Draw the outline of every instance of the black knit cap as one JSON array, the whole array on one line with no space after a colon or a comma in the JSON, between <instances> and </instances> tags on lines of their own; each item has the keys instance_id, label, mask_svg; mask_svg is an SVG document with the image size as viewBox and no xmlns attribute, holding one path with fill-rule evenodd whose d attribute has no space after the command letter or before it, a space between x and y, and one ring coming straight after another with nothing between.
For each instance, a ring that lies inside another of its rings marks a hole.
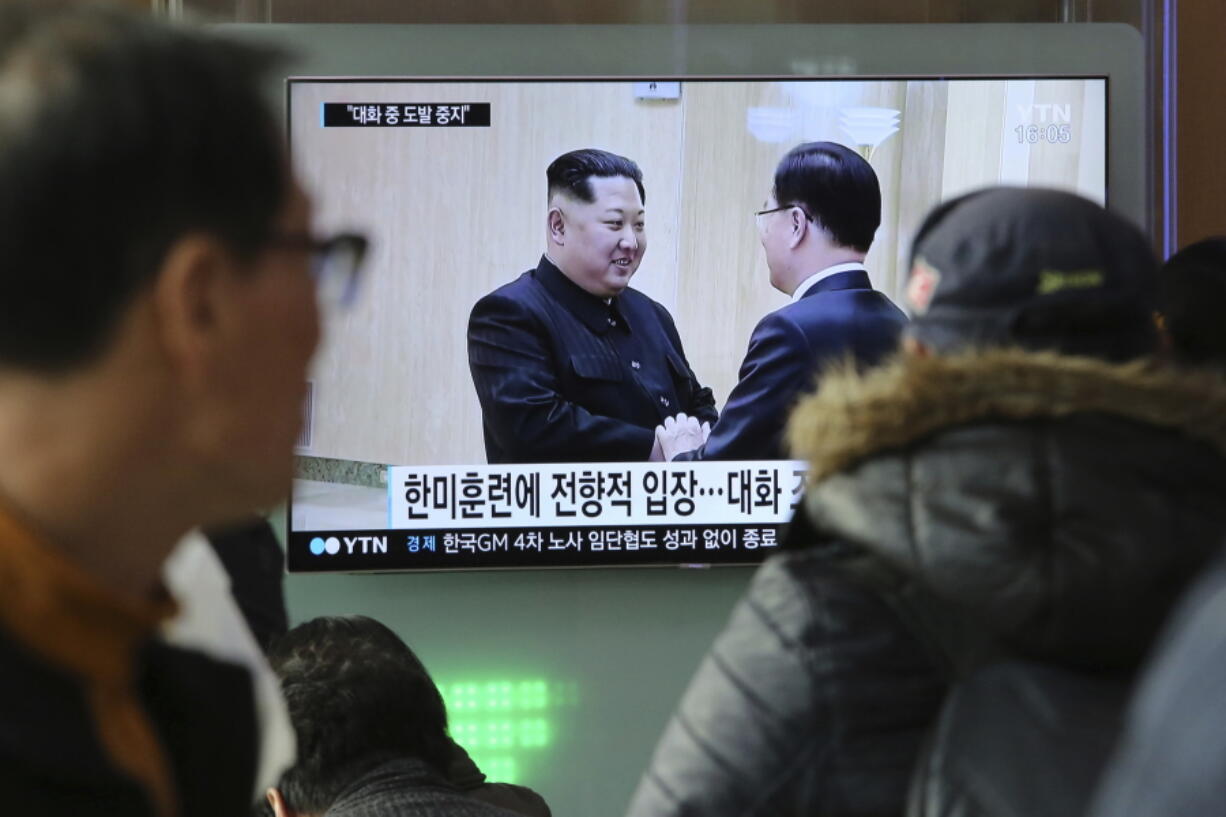
<instances>
[{"instance_id":1,"label":"black knit cap","mask_svg":"<svg viewBox=\"0 0 1226 817\"><path fill-rule=\"evenodd\" d=\"M926 217L914 240L907 298L914 317L908 331L927 346L942 352L975 347L1016 346L1112 360L1127 360L1152 353L1157 343L1153 317L1156 291L1156 262L1146 237L1136 227L1093 202L1070 193L1048 189L997 187L971 193L940 205Z\"/></svg>"}]
</instances>

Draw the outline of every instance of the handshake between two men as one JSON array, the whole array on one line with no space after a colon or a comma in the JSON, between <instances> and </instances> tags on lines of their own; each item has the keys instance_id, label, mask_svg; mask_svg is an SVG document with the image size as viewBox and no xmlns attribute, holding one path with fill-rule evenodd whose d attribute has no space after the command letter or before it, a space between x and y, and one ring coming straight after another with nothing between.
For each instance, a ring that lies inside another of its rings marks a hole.
<instances>
[{"instance_id":1,"label":"handshake between two men","mask_svg":"<svg viewBox=\"0 0 1226 817\"><path fill-rule=\"evenodd\" d=\"M670 461L680 454L686 453L699 448L705 444L710 436L711 426L707 421L700 422L698 418L682 413L667 418L655 428L655 441L649 460L653 462Z\"/></svg>"},{"instance_id":2,"label":"handshake between two men","mask_svg":"<svg viewBox=\"0 0 1226 817\"><path fill-rule=\"evenodd\" d=\"M782 438L787 415L800 394L812 387L823 362L848 358L869 366L895 350L906 316L872 285L863 264L881 217L881 195L874 169L854 151L830 141L799 144L781 158L756 223L770 273L770 285L789 297L789 303L765 315L753 330L736 384L720 412L710 389L701 384L687 360L676 325L666 308L629 285L647 248L643 171L631 159L591 147L562 154L547 167L546 249L537 266L481 298L473 307L468 326L469 365L481 407L487 461L493 463L681 461L702 459L753 460L786 458Z\"/></svg>"}]
</instances>

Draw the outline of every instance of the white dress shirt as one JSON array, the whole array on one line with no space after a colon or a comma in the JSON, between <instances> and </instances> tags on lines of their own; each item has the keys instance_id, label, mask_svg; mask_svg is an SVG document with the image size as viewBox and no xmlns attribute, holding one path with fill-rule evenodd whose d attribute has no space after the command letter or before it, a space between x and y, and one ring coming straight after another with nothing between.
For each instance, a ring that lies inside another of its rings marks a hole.
<instances>
[{"instance_id":1,"label":"white dress shirt","mask_svg":"<svg viewBox=\"0 0 1226 817\"><path fill-rule=\"evenodd\" d=\"M796 289L791 297L791 302L794 303L804 296L807 291L820 281L834 274L847 271L864 270L863 262L853 262L834 265L823 269L806 278Z\"/></svg>"}]
</instances>

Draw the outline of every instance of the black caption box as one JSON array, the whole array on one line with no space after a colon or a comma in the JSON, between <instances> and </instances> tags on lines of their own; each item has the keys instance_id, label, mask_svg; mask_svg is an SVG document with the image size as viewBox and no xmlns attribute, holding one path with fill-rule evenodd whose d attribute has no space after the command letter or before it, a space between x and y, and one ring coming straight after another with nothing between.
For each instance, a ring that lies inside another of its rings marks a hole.
<instances>
[{"instance_id":1,"label":"black caption box","mask_svg":"<svg viewBox=\"0 0 1226 817\"><path fill-rule=\"evenodd\" d=\"M490 127L490 103L439 102L421 103L408 102L398 103L322 103L321 120L322 127Z\"/></svg>"}]
</instances>

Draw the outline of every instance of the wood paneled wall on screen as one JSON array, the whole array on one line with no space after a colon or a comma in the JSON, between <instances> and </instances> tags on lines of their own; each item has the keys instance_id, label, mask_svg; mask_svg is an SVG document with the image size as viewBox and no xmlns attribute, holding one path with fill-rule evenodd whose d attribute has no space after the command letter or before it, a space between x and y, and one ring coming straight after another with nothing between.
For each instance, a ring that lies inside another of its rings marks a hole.
<instances>
[{"instance_id":1,"label":"wood paneled wall on screen","mask_svg":"<svg viewBox=\"0 0 1226 817\"><path fill-rule=\"evenodd\" d=\"M314 368L314 416L311 455L398 464L483 462L480 413L467 366L465 323L475 300L534 265L545 246L545 166L561 152L591 145L629 156L641 164L647 190L647 252L633 285L663 304L675 319L692 366L722 405L734 383L753 325L787 301L771 288L752 215L769 193L774 169L782 154L802 141L831 140L859 148L840 122L848 108L889 108L898 112L901 128L870 153L883 190L883 222L866 263L876 286L900 301L911 236L923 215L936 202L971 188L996 182L1053 184L1103 198L1105 108L1101 81L932 81L685 82L680 100L638 100L629 83L299 83L293 90L291 134L295 163L316 198L321 229L359 228L373 236L372 258L358 303L332 325ZM489 102L490 128L320 127L320 103Z\"/></svg>"}]
</instances>

